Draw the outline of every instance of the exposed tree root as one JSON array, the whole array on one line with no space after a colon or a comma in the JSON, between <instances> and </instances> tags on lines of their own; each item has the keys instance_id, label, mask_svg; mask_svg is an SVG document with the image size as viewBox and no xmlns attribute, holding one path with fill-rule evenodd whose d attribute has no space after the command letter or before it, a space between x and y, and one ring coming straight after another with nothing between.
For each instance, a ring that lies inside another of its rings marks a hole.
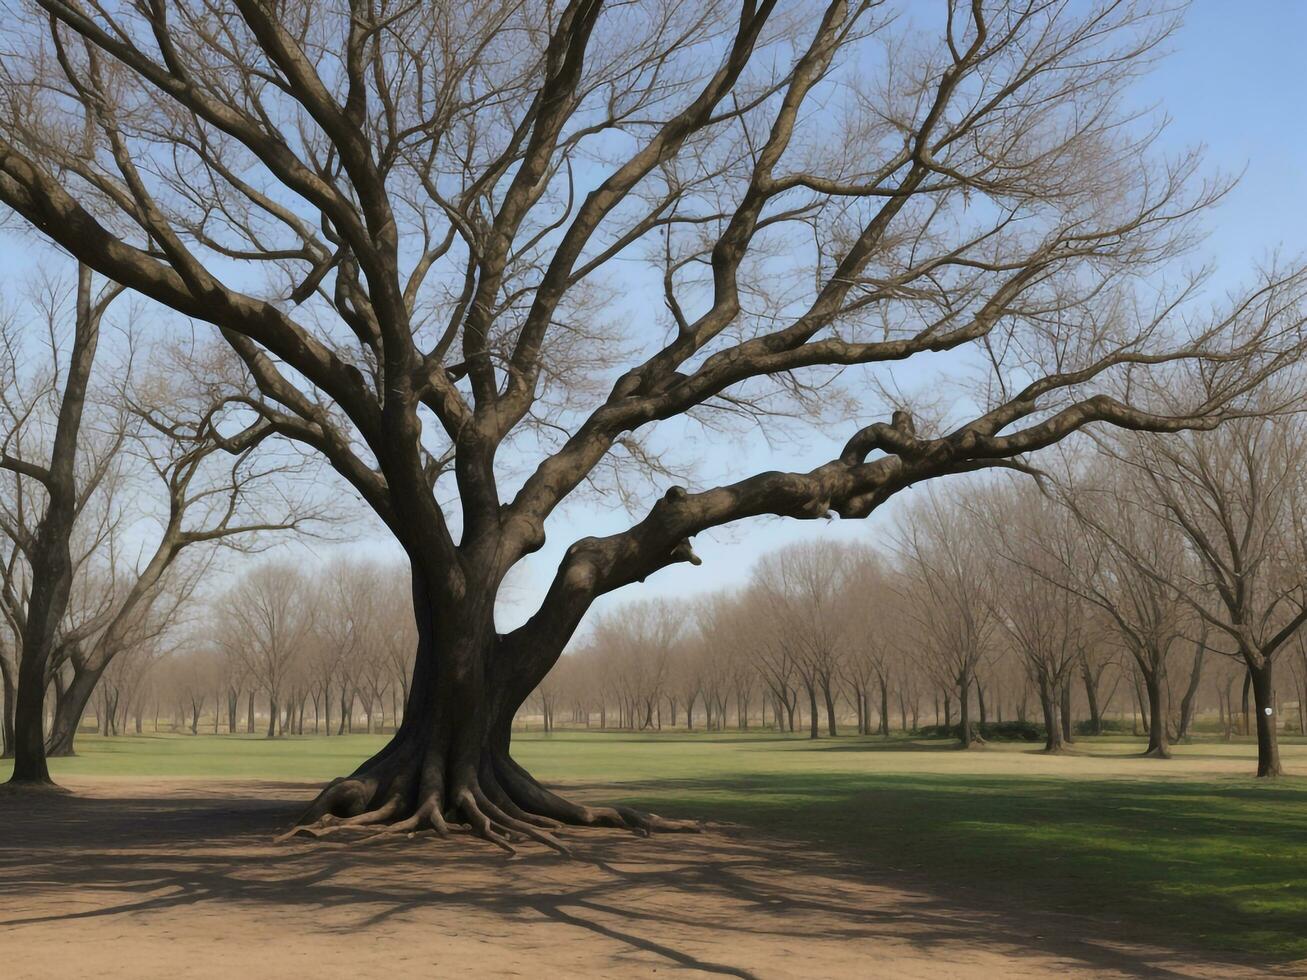
<instances>
[{"instance_id":1,"label":"exposed tree root","mask_svg":"<svg viewBox=\"0 0 1307 980\"><path fill-rule=\"evenodd\" d=\"M280 843L302 834L317 839L348 831L370 832L363 841L432 831L447 839L455 826L513 856L518 852L513 843L525 840L541 844L564 856L572 856L572 851L556 834L568 826L613 827L641 834L699 832L703 827L696 821L670 819L622 806L590 806L570 801L545 788L505 754L482 766L479 774L450 792L416 787L442 781L437 777L419 779L414 770L399 768L400 774L382 772L390 761L382 757L373 760L379 773L363 772L331 782L319 795L291 829L275 838Z\"/></svg>"}]
</instances>

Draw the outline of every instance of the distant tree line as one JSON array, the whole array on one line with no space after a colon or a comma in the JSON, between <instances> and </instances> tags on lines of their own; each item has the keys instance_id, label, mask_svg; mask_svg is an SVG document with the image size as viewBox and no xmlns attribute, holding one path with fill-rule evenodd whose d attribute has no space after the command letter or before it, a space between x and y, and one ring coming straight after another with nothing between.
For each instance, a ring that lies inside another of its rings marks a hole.
<instances>
[{"instance_id":1,"label":"distant tree line","mask_svg":"<svg viewBox=\"0 0 1307 980\"><path fill-rule=\"evenodd\" d=\"M846 731L883 735L928 724L956 728L962 746L976 745L987 725L1008 720L1039 722L1048 752L1060 752L1080 734L1126 728L1148 736L1147 754L1168 759L1173 743L1190 738L1201 715L1210 714L1222 735L1257 734L1259 776L1279 775L1278 731L1307 731L1307 471L1303 467L1307 428L1299 417L1268 412L1232 421L1214 431L1163 438L1128 434L1061 460L1037 479L960 480L924 490L901 514L889 547L808 542L778 550L759 561L745 587L684 602L639 599L598 616L586 640L544 680L521 718L549 730L559 724L647 730L769 727L819 737Z\"/></svg>"}]
</instances>

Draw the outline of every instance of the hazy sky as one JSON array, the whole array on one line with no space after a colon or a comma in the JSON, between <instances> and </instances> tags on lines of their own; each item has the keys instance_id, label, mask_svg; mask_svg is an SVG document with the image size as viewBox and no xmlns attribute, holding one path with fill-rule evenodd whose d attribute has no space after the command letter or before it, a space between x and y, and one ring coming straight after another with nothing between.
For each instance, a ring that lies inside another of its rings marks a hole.
<instances>
[{"instance_id":1,"label":"hazy sky","mask_svg":"<svg viewBox=\"0 0 1307 980\"><path fill-rule=\"evenodd\" d=\"M1163 148L1177 152L1194 145L1205 145L1208 169L1244 173L1241 182L1209 220L1212 236L1194 262L1213 261L1219 281L1234 287L1247 279L1250 268L1278 248L1289 254L1307 253L1307 83L1302 76L1307 28L1307 3L1296 0L1198 0L1187 14L1185 25L1172 41L1172 52L1135 90L1140 105L1155 104L1173 119ZM862 522L811 522L755 521L696 538L696 549L705 562L700 568L682 565L658 573L642 586L625 590L605 603L638 595L680 595L741 582L759 555L783 543L816 534L869 540L884 532L883 514ZM609 509L572 505L550 522L548 545L523 568L501 614L501 626L511 626L534 608L566 546L582 535L617 531L631 523L628 515ZM730 480L767 468L808 469L830 459L854 428L852 422L832 430L830 439L812 438L772 448L758 437L703 444L716 453L713 471ZM11 277L35 258L30 239L7 236L0 240L0 264ZM378 552L392 549L381 531L374 547ZM675 438L691 438L693 432L673 429Z\"/></svg>"}]
</instances>

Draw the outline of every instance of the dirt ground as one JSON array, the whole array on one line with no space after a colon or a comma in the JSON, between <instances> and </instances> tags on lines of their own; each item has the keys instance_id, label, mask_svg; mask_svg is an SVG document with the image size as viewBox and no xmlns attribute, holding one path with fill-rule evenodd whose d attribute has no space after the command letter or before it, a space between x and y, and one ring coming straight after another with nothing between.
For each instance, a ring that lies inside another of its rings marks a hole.
<instances>
[{"instance_id":1,"label":"dirt ground","mask_svg":"<svg viewBox=\"0 0 1307 980\"><path fill-rule=\"evenodd\" d=\"M10 978L119 977L597 977L893 977L897 978L1127 976L1198 977L1267 976L1267 971L1131 943L1111 924L977 908L912 883L849 869L830 856L723 826L700 835L641 838L608 830L570 832L578 856L570 861L533 846L514 859L470 839L398 838L365 843L331 840L273 844L272 838L314 793L313 783L98 779L67 779L72 796L0 797L0 975Z\"/></svg>"}]
</instances>

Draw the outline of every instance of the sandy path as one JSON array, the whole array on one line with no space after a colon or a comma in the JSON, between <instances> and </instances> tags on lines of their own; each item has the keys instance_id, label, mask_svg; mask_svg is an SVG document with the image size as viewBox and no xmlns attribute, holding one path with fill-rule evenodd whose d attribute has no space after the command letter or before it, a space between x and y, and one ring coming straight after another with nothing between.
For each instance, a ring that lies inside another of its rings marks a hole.
<instances>
[{"instance_id":1,"label":"sandy path","mask_svg":"<svg viewBox=\"0 0 1307 980\"><path fill-rule=\"evenodd\" d=\"M314 842L274 845L269 838L313 792L310 785L268 782L86 779L67 780L77 796L20 800L0 795L0 974L10 978L82 977L487 977L634 976L837 977L1266 976L1256 971L1121 942L1080 921L964 908L949 899L844 869L836 859L722 828L694 837L637 838L616 832L573 832L579 859L567 861L536 849L510 861L486 844L425 838L357 844Z\"/></svg>"}]
</instances>

